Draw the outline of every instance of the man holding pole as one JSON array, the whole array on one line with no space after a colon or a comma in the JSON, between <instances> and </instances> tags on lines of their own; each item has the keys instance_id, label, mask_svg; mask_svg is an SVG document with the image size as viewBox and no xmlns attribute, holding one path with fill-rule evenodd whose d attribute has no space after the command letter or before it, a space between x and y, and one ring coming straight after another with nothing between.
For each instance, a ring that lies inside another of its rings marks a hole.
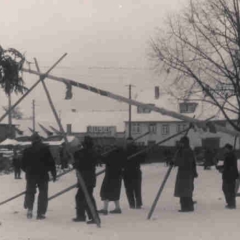
<instances>
[{"instance_id":1,"label":"man holding pole","mask_svg":"<svg viewBox=\"0 0 240 240\"><path fill-rule=\"evenodd\" d=\"M225 152L225 155L224 164L216 167L222 174L222 181L223 179L222 185L222 189L227 203L226 208L231 209L236 209L236 195L235 191L236 185L236 180L237 180L239 176L237 163L237 159L233 149L233 146L230 144L226 144L224 148Z\"/></svg>"},{"instance_id":2,"label":"man holding pole","mask_svg":"<svg viewBox=\"0 0 240 240\"><path fill-rule=\"evenodd\" d=\"M123 171L123 178L127 197L129 205L130 208L135 209L141 209L142 205L142 196L141 192L142 178L142 174L140 164L142 156L136 156L132 159L128 159L128 155L129 157L137 152L137 148L133 142L133 138L128 138L126 144L125 154L126 154L124 166Z\"/></svg>"},{"instance_id":3,"label":"man holding pole","mask_svg":"<svg viewBox=\"0 0 240 240\"><path fill-rule=\"evenodd\" d=\"M26 175L26 180L27 182L26 187L26 191L24 207L28 209L27 217L32 219L32 212L33 208L36 189L37 188L39 189L38 202L37 219L44 219L47 210L48 202L48 187L49 177L48 172L51 172L54 182L56 179L56 168L55 163L48 146L42 143L41 137L35 132L31 137L32 145L24 150L22 160L22 168Z\"/></svg>"},{"instance_id":4,"label":"man holding pole","mask_svg":"<svg viewBox=\"0 0 240 240\"><path fill-rule=\"evenodd\" d=\"M174 163L178 168L178 171L176 180L174 196L180 198L181 211L180 209L179 212L193 212L194 210L194 205L192 197L193 195L193 181L195 173L195 169L194 166L195 160L193 150L190 148L189 139L187 136L183 136L185 137L182 137L179 144L180 144L180 148L178 152L177 151L176 159Z\"/></svg>"},{"instance_id":5,"label":"man holding pole","mask_svg":"<svg viewBox=\"0 0 240 240\"><path fill-rule=\"evenodd\" d=\"M98 158L93 148L93 142L91 137L87 136L85 136L83 144L83 148L81 148L75 152L74 157L75 162L74 163L74 167L81 175L86 185L87 190L91 200L93 204L94 210L97 213L96 203L93 195L93 191L96 185L96 178L95 169L98 162ZM84 194L83 190L79 184L78 186L78 190L75 198L76 202L76 218L73 219L74 222L85 222L86 220L85 212L87 213L89 221L86 223L91 224L92 224L96 223L91 212ZM97 218L100 220L99 216L97 214Z\"/></svg>"}]
</instances>

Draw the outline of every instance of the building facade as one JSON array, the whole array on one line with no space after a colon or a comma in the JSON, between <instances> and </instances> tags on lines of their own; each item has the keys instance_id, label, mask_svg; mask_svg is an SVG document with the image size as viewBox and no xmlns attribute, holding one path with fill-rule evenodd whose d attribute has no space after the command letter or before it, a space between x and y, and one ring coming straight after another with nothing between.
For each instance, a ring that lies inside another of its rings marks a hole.
<instances>
[{"instance_id":1,"label":"building facade","mask_svg":"<svg viewBox=\"0 0 240 240\"><path fill-rule=\"evenodd\" d=\"M180 121L156 122L142 122L132 121L131 126L131 136L134 138L138 138L145 133L149 132L149 134L137 140L137 144L146 146L160 142L182 131L189 127L189 123L184 122ZM203 130L195 128L190 130L188 134L191 144L192 148L198 147L202 147L209 146L213 148L221 148L227 143L234 145L235 141L235 137L224 133L219 132L215 133L212 133L208 131L204 132ZM171 147L176 146L177 143L184 134L184 133L180 135L170 139L163 143L162 146L167 146ZM225 121L212 121L216 124L222 125L230 129L232 127ZM125 122L126 133L125 137L129 137L129 122ZM238 137L236 140L236 149L240 149L240 142Z\"/></svg>"}]
</instances>

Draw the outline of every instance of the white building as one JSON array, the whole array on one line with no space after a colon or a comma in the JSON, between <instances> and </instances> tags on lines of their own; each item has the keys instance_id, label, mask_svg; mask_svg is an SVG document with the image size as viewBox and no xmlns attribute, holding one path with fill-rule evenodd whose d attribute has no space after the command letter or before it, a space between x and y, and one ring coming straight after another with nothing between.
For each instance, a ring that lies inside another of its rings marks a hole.
<instances>
[{"instance_id":1,"label":"white building","mask_svg":"<svg viewBox=\"0 0 240 240\"><path fill-rule=\"evenodd\" d=\"M150 133L137 141L139 145L150 145L161 141L181 131L189 126L189 123L155 112L152 112L147 109L143 109L139 107L132 107L131 131L131 135L134 139L149 131ZM198 104L194 102L181 104L174 98L166 94L159 97L159 99L155 99L154 94L154 90L149 91L145 91L135 100L148 104L150 104L183 114L190 117L203 120L210 118L216 123L224 126L230 129L232 129L229 123L227 123L221 115L217 113L217 109L212 106L203 105L200 103ZM217 133L205 132L201 129L195 129L198 131L190 130L188 136L189 136L192 147L198 147L207 145L211 145L212 148L223 147L227 143L234 144L235 138L227 134L219 132ZM183 134L169 140L162 144L165 146L175 146ZM125 122L125 137L129 137L129 123L127 119ZM237 140L236 145L236 149L240 148L239 138Z\"/></svg>"}]
</instances>

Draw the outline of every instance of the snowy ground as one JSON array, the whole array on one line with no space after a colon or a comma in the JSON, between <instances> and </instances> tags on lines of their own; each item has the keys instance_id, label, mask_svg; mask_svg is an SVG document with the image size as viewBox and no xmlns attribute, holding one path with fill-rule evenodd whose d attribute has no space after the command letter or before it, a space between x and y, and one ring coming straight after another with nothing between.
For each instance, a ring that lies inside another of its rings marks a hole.
<instances>
[{"instance_id":1,"label":"snowy ground","mask_svg":"<svg viewBox=\"0 0 240 240\"><path fill-rule=\"evenodd\" d=\"M23 209L23 196L4 205L0 206L0 240L75 240L99 240L104 239L108 240L133 239L143 240L148 239L167 239L171 240L206 239L237 239L240 235L240 207L235 210L228 210L224 208L225 203L221 189L221 176L215 169L203 171L202 167L198 167L199 177L195 182L195 190L194 199L198 201L194 213L179 213L179 199L173 197L174 186L176 174L176 169L173 169L151 220L147 220L148 213L167 169L163 164L150 164L142 167L143 175L143 194L144 208L140 210L133 210L128 208L124 187L122 189L121 205L123 213L120 215L110 215L101 217L101 228L97 228L96 225L88 225L84 223L75 223L70 220L75 216L75 205L74 200L76 188L67 193L49 202L49 208L46 220L40 221L35 219L29 220L26 217L26 210ZM0 177L0 202L24 190L25 186L25 179L19 180L15 180L12 175L4 175ZM67 187L76 183L75 173L71 173L63 177L54 183L50 183L49 196ZM98 177L97 185L95 192L98 208L102 208L102 203L99 196L100 187L102 182L102 175ZM115 206L110 204L110 210Z\"/></svg>"}]
</instances>

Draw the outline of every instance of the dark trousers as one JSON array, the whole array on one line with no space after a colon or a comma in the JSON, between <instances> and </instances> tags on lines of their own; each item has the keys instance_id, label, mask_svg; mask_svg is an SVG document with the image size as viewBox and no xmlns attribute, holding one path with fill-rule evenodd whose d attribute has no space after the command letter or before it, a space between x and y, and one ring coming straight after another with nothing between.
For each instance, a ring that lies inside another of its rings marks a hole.
<instances>
[{"instance_id":1,"label":"dark trousers","mask_svg":"<svg viewBox=\"0 0 240 240\"><path fill-rule=\"evenodd\" d=\"M46 214L47 209L48 205L48 181L46 180L41 179L37 179L29 178L31 179L27 179L27 182L25 200L24 207L30 210L33 210L34 203L35 197L36 189L37 187L39 191L38 198L38 203L37 214Z\"/></svg>"},{"instance_id":2,"label":"dark trousers","mask_svg":"<svg viewBox=\"0 0 240 240\"><path fill-rule=\"evenodd\" d=\"M131 174L133 175L127 174L125 174L123 178L127 197L130 208L138 208L142 206L142 196L141 192L142 180L142 176L141 171L136 174Z\"/></svg>"},{"instance_id":3,"label":"dark trousers","mask_svg":"<svg viewBox=\"0 0 240 240\"><path fill-rule=\"evenodd\" d=\"M190 210L194 210L194 207L192 197L180 197L180 200L181 210L186 211Z\"/></svg>"},{"instance_id":4,"label":"dark trousers","mask_svg":"<svg viewBox=\"0 0 240 240\"><path fill-rule=\"evenodd\" d=\"M85 197L83 190L79 186L77 193L75 197L76 205L76 212L77 218L79 218L85 220L86 218L85 212L86 212L89 220L93 220L93 218L92 214ZM94 198L93 193L94 188L92 187L88 187L87 185L87 190L90 197L91 201L93 204L94 209L97 215L98 215L97 210L96 203Z\"/></svg>"},{"instance_id":5,"label":"dark trousers","mask_svg":"<svg viewBox=\"0 0 240 240\"><path fill-rule=\"evenodd\" d=\"M14 167L14 173L15 179L20 179L21 175L21 168L19 167Z\"/></svg>"},{"instance_id":6,"label":"dark trousers","mask_svg":"<svg viewBox=\"0 0 240 240\"><path fill-rule=\"evenodd\" d=\"M236 193L235 195L236 181L234 180L227 180L229 181L223 180L222 189L225 196L226 202L228 205L228 206L232 207L236 207Z\"/></svg>"}]
</instances>

